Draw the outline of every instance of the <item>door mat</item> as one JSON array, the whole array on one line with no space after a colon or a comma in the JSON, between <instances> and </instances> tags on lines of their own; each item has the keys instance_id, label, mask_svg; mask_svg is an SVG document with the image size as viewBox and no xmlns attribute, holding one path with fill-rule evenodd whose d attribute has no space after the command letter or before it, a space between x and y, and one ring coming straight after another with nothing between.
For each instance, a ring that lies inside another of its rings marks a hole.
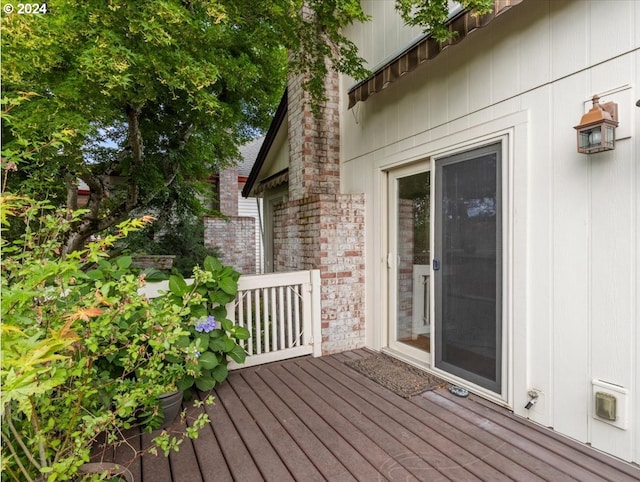
<instances>
[{"instance_id":1,"label":"door mat","mask_svg":"<svg viewBox=\"0 0 640 482\"><path fill-rule=\"evenodd\" d=\"M386 388L405 398L409 398L429 390L446 386L447 382L399 360L384 354L375 354L375 355L353 360L345 361L346 365L362 374Z\"/></svg>"}]
</instances>

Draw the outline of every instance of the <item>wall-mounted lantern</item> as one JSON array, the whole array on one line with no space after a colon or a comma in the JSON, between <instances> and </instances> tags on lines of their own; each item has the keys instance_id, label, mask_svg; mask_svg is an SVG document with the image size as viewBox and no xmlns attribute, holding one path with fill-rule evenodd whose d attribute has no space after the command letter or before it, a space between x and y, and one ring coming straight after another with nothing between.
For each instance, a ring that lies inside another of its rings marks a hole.
<instances>
[{"instance_id":1,"label":"wall-mounted lantern","mask_svg":"<svg viewBox=\"0 0 640 482\"><path fill-rule=\"evenodd\" d=\"M593 107L585 114L582 117L579 125L575 126L577 133L577 149L579 153L591 154L603 151L615 149L615 129L618 125L618 115L617 104L613 102L609 102L604 104L599 104L599 96L595 95L592 97Z\"/></svg>"}]
</instances>

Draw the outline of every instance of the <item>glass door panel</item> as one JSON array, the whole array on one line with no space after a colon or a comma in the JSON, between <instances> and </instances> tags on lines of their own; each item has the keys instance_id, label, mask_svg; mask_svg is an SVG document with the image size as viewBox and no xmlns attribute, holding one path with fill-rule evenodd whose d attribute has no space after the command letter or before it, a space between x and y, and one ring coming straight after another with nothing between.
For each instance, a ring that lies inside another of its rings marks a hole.
<instances>
[{"instance_id":1,"label":"glass door panel","mask_svg":"<svg viewBox=\"0 0 640 482\"><path fill-rule=\"evenodd\" d=\"M439 270L435 272L435 298L436 366L444 370L497 393L501 392L502 315L501 282L502 278L500 149L500 143L490 146L436 161L436 230L435 257Z\"/></svg>"},{"instance_id":2,"label":"glass door panel","mask_svg":"<svg viewBox=\"0 0 640 482\"><path fill-rule=\"evenodd\" d=\"M393 297L390 330L390 347L415 356L421 352L430 352L431 334L430 305L430 228L431 178L429 170L407 175L397 174L391 176L392 206L393 239L391 251L395 257L393 280Z\"/></svg>"}]
</instances>

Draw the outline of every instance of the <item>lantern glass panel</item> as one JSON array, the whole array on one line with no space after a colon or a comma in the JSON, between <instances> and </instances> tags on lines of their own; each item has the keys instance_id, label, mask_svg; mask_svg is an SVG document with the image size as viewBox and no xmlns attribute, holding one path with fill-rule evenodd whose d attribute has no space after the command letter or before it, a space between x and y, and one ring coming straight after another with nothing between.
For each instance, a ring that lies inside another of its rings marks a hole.
<instances>
[{"instance_id":1,"label":"lantern glass panel","mask_svg":"<svg viewBox=\"0 0 640 482\"><path fill-rule=\"evenodd\" d=\"M589 143L589 147L593 147L601 144L602 140L602 132L600 126L592 128L589 132L589 137L588 141Z\"/></svg>"},{"instance_id":2,"label":"lantern glass panel","mask_svg":"<svg viewBox=\"0 0 640 482\"><path fill-rule=\"evenodd\" d=\"M588 149L590 146L590 135L591 131L589 130L583 130L578 132L579 149Z\"/></svg>"},{"instance_id":3,"label":"lantern glass panel","mask_svg":"<svg viewBox=\"0 0 640 482\"><path fill-rule=\"evenodd\" d=\"M614 127L609 125L605 125L604 127L604 131L605 137L604 136L603 146L609 149L614 149L615 137L615 129Z\"/></svg>"}]
</instances>

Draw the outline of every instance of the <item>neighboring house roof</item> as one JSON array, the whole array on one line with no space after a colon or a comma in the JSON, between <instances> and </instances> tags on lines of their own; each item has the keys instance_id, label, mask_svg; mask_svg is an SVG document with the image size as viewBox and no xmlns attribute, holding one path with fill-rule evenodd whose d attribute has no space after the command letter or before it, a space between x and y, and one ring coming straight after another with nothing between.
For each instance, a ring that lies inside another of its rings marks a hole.
<instances>
[{"instance_id":1,"label":"neighboring house roof","mask_svg":"<svg viewBox=\"0 0 640 482\"><path fill-rule=\"evenodd\" d=\"M266 135L261 145L257 156L249 174L247 181L242 191L243 197L249 197L253 187L256 182L270 150L273 144L277 134L284 121L287 117L288 99L288 92L286 89L282 98Z\"/></svg>"},{"instance_id":2,"label":"neighboring house roof","mask_svg":"<svg viewBox=\"0 0 640 482\"><path fill-rule=\"evenodd\" d=\"M239 148L241 158L237 166L238 170L238 175L244 177L248 177L259 153L265 139L264 135L245 144Z\"/></svg>"},{"instance_id":3,"label":"neighboring house roof","mask_svg":"<svg viewBox=\"0 0 640 482\"><path fill-rule=\"evenodd\" d=\"M524 0L494 0L494 5L492 13L480 16L464 10L450 18L447 23L451 31L456 35L446 42L439 42L429 34L426 34L410 45L398 55L378 68L368 77L351 88L348 93L349 99L349 110L359 101L364 101L371 95L383 90L401 77L414 70L418 66L426 61L434 58L445 48L461 41L471 32L490 23L496 17L512 6L519 4Z\"/></svg>"}]
</instances>

